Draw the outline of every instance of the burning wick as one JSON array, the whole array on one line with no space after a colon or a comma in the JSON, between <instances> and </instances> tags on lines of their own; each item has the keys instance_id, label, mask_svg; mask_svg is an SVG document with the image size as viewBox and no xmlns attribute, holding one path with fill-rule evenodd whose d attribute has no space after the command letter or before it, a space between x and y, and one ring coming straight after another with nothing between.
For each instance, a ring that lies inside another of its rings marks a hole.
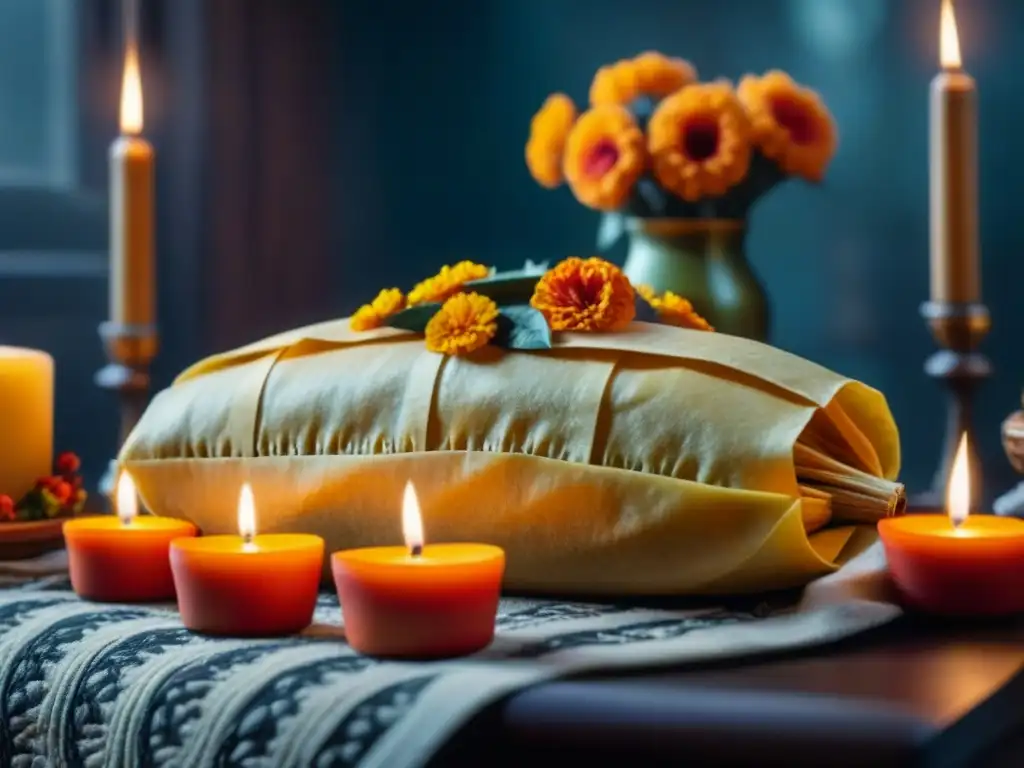
<instances>
[{"instance_id":1,"label":"burning wick","mask_svg":"<svg viewBox=\"0 0 1024 768\"><path fill-rule=\"evenodd\" d=\"M969 518L971 493L967 437L966 432L960 440L951 469L949 483L947 491L947 512L953 528L957 529Z\"/></svg>"},{"instance_id":2,"label":"burning wick","mask_svg":"<svg viewBox=\"0 0 1024 768\"><path fill-rule=\"evenodd\" d=\"M255 549L253 542L256 530L255 509L253 494L249 483L244 483L240 492L238 508L238 525L244 549L251 550Z\"/></svg>"},{"instance_id":3,"label":"burning wick","mask_svg":"<svg viewBox=\"0 0 1024 768\"><path fill-rule=\"evenodd\" d=\"M122 471L118 479L116 490L116 499L117 513L123 526L128 528L138 513L137 495L135 486L130 474L126 471Z\"/></svg>"},{"instance_id":4,"label":"burning wick","mask_svg":"<svg viewBox=\"0 0 1024 768\"><path fill-rule=\"evenodd\" d=\"M418 501L412 482L407 482L404 493L402 513L402 524L405 543L412 558L417 558L422 555L424 543L423 523Z\"/></svg>"}]
</instances>

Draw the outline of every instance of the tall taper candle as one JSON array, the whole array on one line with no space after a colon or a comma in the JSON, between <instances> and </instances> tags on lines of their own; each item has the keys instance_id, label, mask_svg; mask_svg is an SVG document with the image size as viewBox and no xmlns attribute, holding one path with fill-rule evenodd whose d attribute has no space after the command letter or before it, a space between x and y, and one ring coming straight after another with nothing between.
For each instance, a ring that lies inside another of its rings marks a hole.
<instances>
[{"instance_id":1,"label":"tall taper candle","mask_svg":"<svg viewBox=\"0 0 1024 768\"><path fill-rule=\"evenodd\" d=\"M977 197L977 115L975 82L962 68L959 42L952 0L942 0L940 31L940 62L943 70L932 80L930 100L930 207L931 237L930 292L932 302L979 302L981 292L979 268Z\"/></svg>"},{"instance_id":2,"label":"tall taper candle","mask_svg":"<svg viewBox=\"0 0 1024 768\"><path fill-rule=\"evenodd\" d=\"M154 208L154 153L151 145L140 136L143 125L143 110L141 81L137 46L131 37L126 46L120 113L121 134L112 144L110 154L110 187L111 263L109 320L116 325L144 328L155 322L155 288L153 230Z\"/></svg>"}]
</instances>

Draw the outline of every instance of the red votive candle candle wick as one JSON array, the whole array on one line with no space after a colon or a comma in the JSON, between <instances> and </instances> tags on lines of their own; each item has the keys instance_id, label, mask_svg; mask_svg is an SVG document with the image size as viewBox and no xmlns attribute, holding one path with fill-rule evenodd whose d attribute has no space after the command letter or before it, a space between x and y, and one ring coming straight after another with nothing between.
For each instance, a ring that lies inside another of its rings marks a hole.
<instances>
[{"instance_id":1,"label":"red votive candle candle wick","mask_svg":"<svg viewBox=\"0 0 1024 768\"><path fill-rule=\"evenodd\" d=\"M891 578L904 604L919 611L952 617L1003 616L1024 613L1024 520L986 515L970 515L970 478L967 440L965 434L961 439L950 473L946 514L910 515L882 520L877 527L885 549Z\"/></svg>"},{"instance_id":2,"label":"red votive candle candle wick","mask_svg":"<svg viewBox=\"0 0 1024 768\"><path fill-rule=\"evenodd\" d=\"M959 528L954 528L947 516L939 514L923 515L912 514L880 521L878 530L886 552L891 578L903 602L912 609L944 616L999 616L1024 613L1024 521L987 515L971 515Z\"/></svg>"},{"instance_id":3,"label":"red votive candle candle wick","mask_svg":"<svg viewBox=\"0 0 1024 768\"><path fill-rule=\"evenodd\" d=\"M419 507L412 485L407 484L403 507L403 529L407 546L367 548L337 552L332 555L332 570L341 606L346 638L353 649L375 657L418 659L452 657L470 654L487 646L493 639L505 563L505 551L493 545L465 543L423 546L423 530Z\"/></svg>"},{"instance_id":4,"label":"red votive candle candle wick","mask_svg":"<svg viewBox=\"0 0 1024 768\"><path fill-rule=\"evenodd\" d=\"M173 542L170 549L170 563L177 592L179 613L186 628L204 634L243 637L267 637L294 634L308 627L312 621L323 567L324 541L318 536L303 534L283 534L255 535L255 510L251 488L245 483L240 494L238 518L240 534L211 536Z\"/></svg>"},{"instance_id":5,"label":"red votive candle candle wick","mask_svg":"<svg viewBox=\"0 0 1024 768\"><path fill-rule=\"evenodd\" d=\"M175 598L174 584L168 560L169 545L174 539L195 537L196 527L187 521L164 517L138 515L137 495L131 476L126 472L121 472L116 487L117 515L94 516L68 520L62 528L68 554L69 574L73 589L81 598L95 601L132 603L169 601Z\"/></svg>"}]
</instances>

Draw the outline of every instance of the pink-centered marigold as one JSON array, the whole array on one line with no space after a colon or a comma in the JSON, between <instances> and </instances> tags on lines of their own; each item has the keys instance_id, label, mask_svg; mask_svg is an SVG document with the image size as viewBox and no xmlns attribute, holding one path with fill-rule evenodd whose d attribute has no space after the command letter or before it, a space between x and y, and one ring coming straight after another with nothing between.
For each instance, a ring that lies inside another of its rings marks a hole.
<instances>
[{"instance_id":1,"label":"pink-centered marigold","mask_svg":"<svg viewBox=\"0 0 1024 768\"><path fill-rule=\"evenodd\" d=\"M582 204L600 210L615 210L623 205L646 166L647 158L643 134L632 115L626 108L616 105L601 105L586 111L576 122L567 140L564 167L565 177L573 193Z\"/></svg>"},{"instance_id":2,"label":"pink-centered marigold","mask_svg":"<svg viewBox=\"0 0 1024 768\"><path fill-rule=\"evenodd\" d=\"M822 180L838 145L838 134L833 118L817 93L810 89L798 85L783 71L771 71L760 77L750 75L743 77L738 88L738 96L749 117L753 141L766 157L775 160L784 172L815 182Z\"/></svg>"}]
</instances>

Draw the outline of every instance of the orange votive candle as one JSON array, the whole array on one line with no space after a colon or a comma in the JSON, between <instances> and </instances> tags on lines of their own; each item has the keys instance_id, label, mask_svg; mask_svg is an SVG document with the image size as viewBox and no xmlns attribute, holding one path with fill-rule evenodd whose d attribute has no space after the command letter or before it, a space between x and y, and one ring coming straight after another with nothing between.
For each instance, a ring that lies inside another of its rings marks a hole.
<instances>
[{"instance_id":1,"label":"orange votive candle","mask_svg":"<svg viewBox=\"0 0 1024 768\"><path fill-rule=\"evenodd\" d=\"M170 549L170 564L177 593L179 611L184 625L192 631L208 634L241 637L267 637L294 634L308 627L313 618L323 564L324 540L318 536L303 534L283 534L255 535L255 515L250 486L246 484L242 489L239 505L239 535L211 536L173 542Z\"/></svg>"},{"instance_id":2,"label":"orange votive candle","mask_svg":"<svg viewBox=\"0 0 1024 768\"><path fill-rule=\"evenodd\" d=\"M174 584L168 560L168 551L171 540L195 537L196 529L191 522L163 517L138 515L135 488L130 476L122 471L117 484L117 515L88 517L69 520L62 527L68 554L70 578L74 592L84 599L106 602L155 602L175 599Z\"/></svg>"},{"instance_id":3,"label":"orange votive candle","mask_svg":"<svg viewBox=\"0 0 1024 768\"><path fill-rule=\"evenodd\" d=\"M877 527L885 549L891 579L903 603L915 610L946 616L998 616L1024 613L1024 520L969 514L970 486L966 437L962 438L951 470L946 514L912 515L882 520Z\"/></svg>"},{"instance_id":4,"label":"orange votive candle","mask_svg":"<svg viewBox=\"0 0 1024 768\"><path fill-rule=\"evenodd\" d=\"M370 656L397 658L438 658L459 656L480 650L492 641L506 557L499 547L483 544L442 544L423 546L422 523L412 484L406 486L403 518L406 546L355 549L333 553L332 570L342 610L346 638L353 649Z\"/></svg>"},{"instance_id":5,"label":"orange votive candle","mask_svg":"<svg viewBox=\"0 0 1024 768\"><path fill-rule=\"evenodd\" d=\"M1024 520L986 515L972 515L956 528L945 514L928 514L886 519L879 523L879 533L884 545L891 577L903 602L909 607L929 613L951 616L996 616L1024 613Z\"/></svg>"}]
</instances>

